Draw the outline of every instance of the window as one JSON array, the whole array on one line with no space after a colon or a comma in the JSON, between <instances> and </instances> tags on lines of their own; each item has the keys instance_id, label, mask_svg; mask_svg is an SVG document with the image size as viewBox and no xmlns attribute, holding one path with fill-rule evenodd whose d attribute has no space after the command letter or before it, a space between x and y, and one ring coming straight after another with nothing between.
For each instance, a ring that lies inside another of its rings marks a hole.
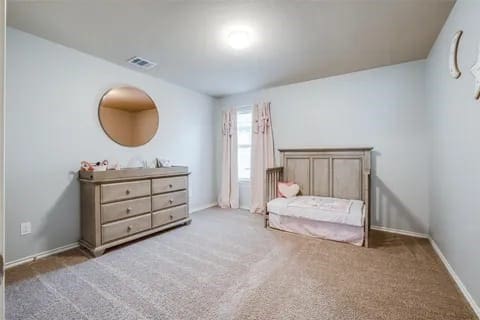
<instances>
[{"instance_id":1,"label":"window","mask_svg":"<svg viewBox=\"0 0 480 320\"><path fill-rule=\"evenodd\" d=\"M237 113L237 122L238 150L238 176L240 181L246 181L250 180L251 153L251 144L252 136L251 138L252 124L252 112L251 108L241 108Z\"/></svg>"}]
</instances>

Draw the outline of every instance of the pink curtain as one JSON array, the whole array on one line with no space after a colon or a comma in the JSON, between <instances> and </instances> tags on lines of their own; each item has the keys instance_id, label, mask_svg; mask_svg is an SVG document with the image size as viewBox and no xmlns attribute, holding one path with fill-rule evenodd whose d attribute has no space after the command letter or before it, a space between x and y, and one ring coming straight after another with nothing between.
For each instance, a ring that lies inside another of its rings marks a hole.
<instances>
[{"instance_id":1,"label":"pink curtain","mask_svg":"<svg viewBox=\"0 0 480 320\"><path fill-rule=\"evenodd\" d=\"M237 154L237 135L236 114L236 110L227 110L222 114L223 118L222 127L222 146L223 144L222 155L221 175L220 192L218 198L218 203L221 208L239 208L239 198Z\"/></svg>"},{"instance_id":2,"label":"pink curtain","mask_svg":"<svg viewBox=\"0 0 480 320\"><path fill-rule=\"evenodd\" d=\"M251 182L251 202L250 211L253 213L257 213L264 214L266 211L266 169L274 166L274 150L271 118L270 103L255 104L252 111L252 127Z\"/></svg>"}]
</instances>

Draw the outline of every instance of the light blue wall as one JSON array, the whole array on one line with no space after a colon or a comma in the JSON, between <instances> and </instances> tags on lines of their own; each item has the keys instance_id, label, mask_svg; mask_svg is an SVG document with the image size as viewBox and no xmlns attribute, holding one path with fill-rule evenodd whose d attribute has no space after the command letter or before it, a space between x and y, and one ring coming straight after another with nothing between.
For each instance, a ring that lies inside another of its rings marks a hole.
<instances>
[{"instance_id":1,"label":"light blue wall","mask_svg":"<svg viewBox=\"0 0 480 320\"><path fill-rule=\"evenodd\" d=\"M480 101L473 100L474 82L470 69L479 56L480 34L480 0L458 0L436 41L427 61L426 70L427 97L431 132L430 148L431 152L431 182L430 195L431 203L430 232L433 239L438 245L477 303L480 304L480 211L479 207L480 189ZM462 75L457 81L450 76L448 67L449 49L452 37L459 29L464 31L459 47L458 60Z\"/></svg>"}]
</instances>

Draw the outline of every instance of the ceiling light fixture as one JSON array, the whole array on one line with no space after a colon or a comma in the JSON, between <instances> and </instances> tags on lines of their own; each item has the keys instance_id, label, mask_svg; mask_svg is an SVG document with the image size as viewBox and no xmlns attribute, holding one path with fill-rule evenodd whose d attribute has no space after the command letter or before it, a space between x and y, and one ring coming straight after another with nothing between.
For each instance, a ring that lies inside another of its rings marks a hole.
<instances>
[{"instance_id":1,"label":"ceiling light fixture","mask_svg":"<svg viewBox=\"0 0 480 320\"><path fill-rule=\"evenodd\" d=\"M227 39L229 44L233 49L240 50L248 48L252 43L252 38L250 32L249 32L245 30L235 30L233 31L232 31L228 34Z\"/></svg>"}]
</instances>

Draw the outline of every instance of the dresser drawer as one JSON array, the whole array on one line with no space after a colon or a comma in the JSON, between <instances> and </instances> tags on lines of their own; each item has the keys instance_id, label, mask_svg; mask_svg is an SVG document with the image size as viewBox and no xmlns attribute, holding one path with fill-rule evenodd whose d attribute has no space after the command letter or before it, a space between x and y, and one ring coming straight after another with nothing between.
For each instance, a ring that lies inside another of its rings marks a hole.
<instances>
[{"instance_id":1,"label":"dresser drawer","mask_svg":"<svg viewBox=\"0 0 480 320\"><path fill-rule=\"evenodd\" d=\"M187 179L186 175L181 177L166 178L154 179L152 181L152 192L153 194L169 192L173 191L182 190L187 188Z\"/></svg>"},{"instance_id":2,"label":"dresser drawer","mask_svg":"<svg viewBox=\"0 0 480 320\"><path fill-rule=\"evenodd\" d=\"M134 234L151 228L151 213L140 216L122 220L102 225L102 243L106 243L111 241L129 236Z\"/></svg>"},{"instance_id":3,"label":"dresser drawer","mask_svg":"<svg viewBox=\"0 0 480 320\"><path fill-rule=\"evenodd\" d=\"M163 210L152 213L152 227L157 227L185 218L188 216L187 207L186 205L183 205L179 206Z\"/></svg>"},{"instance_id":4,"label":"dresser drawer","mask_svg":"<svg viewBox=\"0 0 480 320\"><path fill-rule=\"evenodd\" d=\"M115 201L133 198L145 196L150 196L151 184L150 180L141 180L143 181L127 182L119 183L105 184L101 185L101 201L102 203Z\"/></svg>"},{"instance_id":5,"label":"dresser drawer","mask_svg":"<svg viewBox=\"0 0 480 320\"><path fill-rule=\"evenodd\" d=\"M151 199L152 198L148 197L137 199L129 200L101 205L101 223L105 223L117 220L135 216L144 213L149 213L151 210Z\"/></svg>"},{"instance_id":6,"label":"dresser drawer","mask_svg":"<svg viewBox=\"0 0 480 320\"><path fill-rule=\"evenodd\" d=\"M158 195L152 196L152 210L158 210L179 205L184 204L187 202L187 192L185 191L178 191L176 192L169 193Z\"/></svg>"}]
</instances>

